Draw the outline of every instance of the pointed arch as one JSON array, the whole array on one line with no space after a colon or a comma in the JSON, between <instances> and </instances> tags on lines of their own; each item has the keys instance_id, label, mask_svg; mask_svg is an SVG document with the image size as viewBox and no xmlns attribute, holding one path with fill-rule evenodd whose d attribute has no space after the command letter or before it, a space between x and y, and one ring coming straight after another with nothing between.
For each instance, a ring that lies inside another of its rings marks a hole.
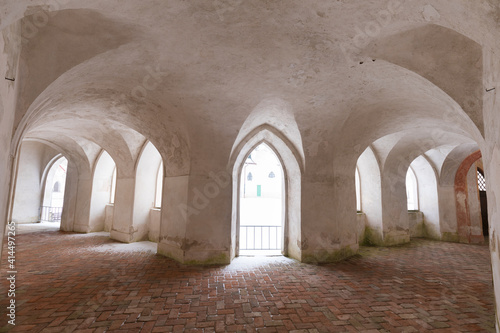
<instances>
[{"instance_id":1,"label":"pointed arch","mask_svg":"<svg viewBox=\"0 0 500 333\"><path fill-rule=\"evenodd\" d=\"M105 224L105 212L106 206L109 202L109 199L111 195L111 185L112 175L116 166L112 157L103 148L97 159L93 170L91 199L90 206L90 212L89 223L87 232L100 231L104 230Z\"/></svg>"},{"instance_id":2,"label":"pointed arch","mask_svg":"<svg viewBox=\"0 0 500 333\"><path fill-rule=\"evenodd\" d=\"M230 159L230 165L232 169L233 188L231 234L231 259L238 255L239 251L238 245L239 241L238 231L240 226L239 216L240 202L240 182L241 174L244 162L250 153L259 145L264 143L272 149L280 161L283 168L284 180L284 186L283 197L284 203L283 207L284 211L283 215L283 254L301 260L301 250L300 246L301 238L301 212L300 208L301 196L301 182L302 170L294 152L294 148L289 145L290 140L283 140L281 136L276 135L277 131L270 126L266 126L251 137L248 137L240 143L236 152Z\"/></svg>"},{"instance_id":3,"label":"pointed arch","mask_svg":"<svg viewBox=\"0 0 500 333\"><path fill-rule=\"evenodd\" d=\"M239 144L234 147L231 153L229 164L231 167L239 156L241 151L246 147L248 142L262 133L269 133L284 144L293 156L295 161L298 163L301 173L303 173L305 168L305 161L302 154L298 151L292 141L287 138L285 134L284 134L273 126L267 124L263 124L255 128L247 134L244 138L240 140ZM259 145L257 143L254 148ZM262 139L263 143L266 140ZM250 150L248 153L252 152Z\"/></svg>"},{"instance_id":4,"label":"pointed arch","mask_svg":"<svg viewBox=\"0 0 500 333\"><path fill-rule=\"evenodd\" d=\"M159 152L151 142L147 141L143 146L138 158L136 165L135 176L135 193L134 198L133 221L132 225L134 229L134 241L148 239L150 231L150 210L155 207L155 198L157 191L157 182L158 170L162 162L162 158ZM152 228L159 231L159 225Z\"/></svg>"},{"instance_id":5,"label":"pointed arch","mask_svg":"<svg viewBox=\"0 0 500 333\"><path fill-rule=\"evenodd\" d=\"M44 193L41 204L42 206L46 206L50 205L50 193L56 190L50 186L56 186L52 182L55 172L54 166L59 165L65 158L62 154L58 154L48 163L43 173L41 187L43 189Z\"/></svg>"},{"instance_id":6,"label":"pointed arch","mask_svg":"<svg viewBox=\"0 0 500 333\"><path fill-rule=\"evenodd\" d=\"M48 171L44 180L42 189L43 193L43 197L41 203L41 220L43 221L60 222L62 218L62 213L64 205L65 190L66 184L68 160L62 155L58 154L59 158L53 163L46 166L51 168Z\"/></svg>"}]
</instances>

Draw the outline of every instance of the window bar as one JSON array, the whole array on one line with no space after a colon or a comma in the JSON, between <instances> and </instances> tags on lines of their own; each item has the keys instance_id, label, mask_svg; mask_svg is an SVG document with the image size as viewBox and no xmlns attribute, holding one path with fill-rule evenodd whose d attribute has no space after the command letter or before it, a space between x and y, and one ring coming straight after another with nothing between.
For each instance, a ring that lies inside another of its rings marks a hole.
<instances>
[{"instance_id":1,"label":"window bar","mask_svg":"<svg viewBox=\"0 0 500 333\"><path fill-rule=\"evenodd\" d=\"M278 249L279 248L278 243L278 236L279 238L278 233L279 235L278 231L278 227L276 227L276 248Z\"/></svg>"},{"instance_id":2,"label":"window bar","mask_svg":"<svg viewBox=\"0 0 500 333\"><path fill-rule=\"evenodd\" d=\"M254 231L254 248L253 248L255 251L256 247L256 227L255 226L253 227Z\"/></svg>"}]
</instances>

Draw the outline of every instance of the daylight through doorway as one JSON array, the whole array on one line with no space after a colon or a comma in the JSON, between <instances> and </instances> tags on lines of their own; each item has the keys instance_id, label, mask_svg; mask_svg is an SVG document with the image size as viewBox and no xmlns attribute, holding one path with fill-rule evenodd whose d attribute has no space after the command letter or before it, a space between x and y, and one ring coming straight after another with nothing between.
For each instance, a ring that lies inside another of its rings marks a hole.
<instances>
[{"instance_id":1,"label":"daylight through doorway","mask_svg":"<svg viewBox=\"0 0 500 333\"><path fill-rule=\"evenodd\" d=\"M65 157L62 157L53 164L48 173L46 179L43 203L41 213L41 222L49 222L60 223L62 214L66 181L66 177L68 161Z\"/></svg>"},{"instance_id":2,"label":"daylight through doorway","mask_svg":"<svg viewBox=\"0 0 500 333\"><path fill-rule=\"evenodd\" d=\"M281 255L283 247L283 170L279 159L269 146L263 143L253 150L244 163L241 174L240 182L240 222L239 255Z\"/></svg>"}]
</instances>

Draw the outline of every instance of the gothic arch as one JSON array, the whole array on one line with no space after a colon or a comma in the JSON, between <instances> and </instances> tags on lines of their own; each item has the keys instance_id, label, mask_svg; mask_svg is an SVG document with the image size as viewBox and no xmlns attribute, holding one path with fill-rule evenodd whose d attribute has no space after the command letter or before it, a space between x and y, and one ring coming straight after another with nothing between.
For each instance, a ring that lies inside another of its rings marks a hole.
<instances>
[{"instance_id":1,"label":"gothic arch","mask_svg":"<svg viewBox=\"0 0 500 333\"><path fill-rule=\"evenodd\" d=\"M230 160L230 166L232 166L232 177L233 181L232 202L231 235L231 245L230 254L232 259L239 254L239 237L238 232L240 224L239 218L240 200L240 178L244 162L247 157L256 147L262 143L267 144L274 152L280 161L282 165L284 176L284 221L283 225L284 229L283 250L284 255L300 260L301 258L301 250L300 246L301 238L301 181L302 171L293 150L286 141L276 134L272 127L267 127L266 129L262 129L256 134L242 141L237 153Z\"/></svg>"}]
</instances>

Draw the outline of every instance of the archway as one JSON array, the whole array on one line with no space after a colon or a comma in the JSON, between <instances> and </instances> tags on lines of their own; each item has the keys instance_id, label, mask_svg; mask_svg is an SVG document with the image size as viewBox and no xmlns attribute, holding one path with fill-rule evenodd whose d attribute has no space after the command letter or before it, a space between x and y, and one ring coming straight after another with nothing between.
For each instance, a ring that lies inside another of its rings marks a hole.
<instances>
[{"instance_id":1,"label":"archway","mask_svg":"<svg viewBox=\"0 0 500 333\"><path fill-rule=\"evenodd\" d=\"M280 160L271 148L266 143L261 143L249 154L244 163L240 178L240 210L239 245L240 255L280 255L283 250L283 212L285 208L283 199L284 175Z\"/></svg>"},{"instance_id":2,"label":"archway","mask_svg":"<svg viewBox=\"0 0 500 333\"><path fill-rule=\"evenodd\" d=\"M156 209L153 213L152 209L159 208L156 203L161 202L162 180L158 179L159 173L159 169L163 168L162 157L154 145L148 141L144 145L136 166L135 192L133 216L133 227L135 231L133 239L135 241L145 240L146 239L157 242L159 240L160 226L160 211ZM160 173L163 177L163 172Z\"/></svg>"},{"instance_id":3,"label":"archway","mask_svg":"<svg viewBox=\"0 0 500 333\"><path fill-rule=\"evenodd\" d=\"M65 157L59 157L50 167L46 173L44 182L45 182L44 194L40 218L42 222L61 222L62 211L64 203L64 197L68 162Z\"/></svg>"},{"instance_id":4,"label":"archway","mask_svg":"<svg viewBox=\"0 0 500 333\"><path fill-rule=\"evenodd\" d=\"M300 245L302 239L301 216L301 190L302 170L299 164L300 156L289 140L280 132L270 126L266 126L254 131L241 141L235 148L229 162L232 167L233 192L232 209L231 236L231 259L239 255L240 205L240 187L243 185L240 180L241 175L245 162L252 151L263 142L275 153L281 164L282 168L284 183L283 188L283 199L284 203L282 212L283 226L282 254L294 258L298 260L302 260L302 250Z\"/></svg>"}]
</instances>

